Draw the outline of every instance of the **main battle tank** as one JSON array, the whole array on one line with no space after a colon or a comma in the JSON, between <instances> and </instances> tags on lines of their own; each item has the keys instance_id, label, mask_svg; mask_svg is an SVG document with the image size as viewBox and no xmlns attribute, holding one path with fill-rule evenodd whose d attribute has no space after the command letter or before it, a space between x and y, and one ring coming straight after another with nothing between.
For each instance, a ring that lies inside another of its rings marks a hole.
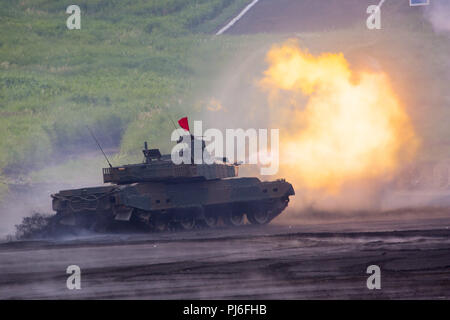
<instances>
[{"instance_id":1,"label":"main battle tank","mask_svg":"<svg viewBox=\"0 0 450 320\"><path fill-rule=\"evenodd\" d=\"M287 207L290 196L295 194L292 185L283 179L267 182L252 177L238 178L238 165L229 163L225 159L209 164L173 164L170 155L162 155L158 149L148 149L145 142L143 163L103 168L103 181L111 185L78 189L64 190L50 196L53 198L52 207L56 212L54 224L87 228L97 231L105 231L112 225L127 223L138 225L150 230L162 231L168 229L178 228L189 230L198 226L215 227L222 224L230 226L239 226L245 224L245 216L250 223L258 225L267 224Z\"/></svg>"}]
</instances>

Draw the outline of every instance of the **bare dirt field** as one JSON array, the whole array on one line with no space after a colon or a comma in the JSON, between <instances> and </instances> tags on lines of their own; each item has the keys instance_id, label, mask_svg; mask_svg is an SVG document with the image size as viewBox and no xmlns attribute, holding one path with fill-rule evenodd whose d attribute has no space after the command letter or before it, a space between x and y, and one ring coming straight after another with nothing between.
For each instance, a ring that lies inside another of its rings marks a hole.
<instances>
[{"instance_id":1,"label":"bare dirt field","mask_svg":"<svg viewBox=\"0 0 450 320\"><path fill-rule=\"evenodd\" d=\"M189 232L142 234L88 235L71 238L40 241L6 242L0 244L0 299L78 299L82 298L109 299L121 298L142 299L331 299L373 298L450 299L450 218L436 216L424 219L347 222L328 224L309 224L301 226L278 225L274 224L262 227L245 226L237 229L200 230ZM81 268L81 290L67 290L66 285L66 267L74 264ZM378 265L381 269L381 290L369 290L366 285L367 277L366 270L369 265Z\"/></svg>"}]
</instances>

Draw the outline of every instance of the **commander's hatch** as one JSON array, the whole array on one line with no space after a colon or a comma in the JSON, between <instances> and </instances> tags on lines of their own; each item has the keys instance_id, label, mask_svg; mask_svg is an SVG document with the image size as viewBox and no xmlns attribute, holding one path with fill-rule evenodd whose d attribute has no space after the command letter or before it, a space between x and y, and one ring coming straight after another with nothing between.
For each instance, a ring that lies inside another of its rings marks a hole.
<instances>
[{"instance_id":1,"label":"commander's hatch","mask_svg":"<svg viewBox=\"0 0 450 320\"><path fill-rule=\"evenodd\" d=\"M160 149L148 149L147 142L145 142L145 146L143 152L145 159L145 163L149 163L154 160L160 160L162 155L161 154L159 150Z\"/></svg>"}]
</instances>

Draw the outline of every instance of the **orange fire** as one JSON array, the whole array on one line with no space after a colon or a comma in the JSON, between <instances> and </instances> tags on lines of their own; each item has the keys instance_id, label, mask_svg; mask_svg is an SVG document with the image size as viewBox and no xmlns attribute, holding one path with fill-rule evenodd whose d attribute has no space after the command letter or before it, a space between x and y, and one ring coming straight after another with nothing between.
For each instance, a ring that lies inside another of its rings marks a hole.
<instances>
[{"instance_id":1,"label":"orange fire","mask_svg":"<svg viewBox=\"0 0 450 320\"><path fill-rule=\"evenodd\" d=\"M298 184L309 189L321 189L335 194L345 182L390 177L404 162L413 158L419 146L419 140L414 130L410 119L392 88L388 77L385 73L364 71L358 72L352 71L343 54L325 53L315 56L299 48L298 44L291 40L280 46L274 46L267 55L269 66L260 83L269 93L269 101L282 129L280 133L280 169Z\"/></svg>"}]
</instances>

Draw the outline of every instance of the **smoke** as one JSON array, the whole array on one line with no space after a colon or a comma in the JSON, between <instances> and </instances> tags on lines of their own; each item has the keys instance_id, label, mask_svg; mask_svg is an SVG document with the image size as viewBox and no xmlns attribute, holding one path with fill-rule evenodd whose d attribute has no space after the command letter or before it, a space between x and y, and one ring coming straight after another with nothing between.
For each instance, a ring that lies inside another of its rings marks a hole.
<instances>
[{"instance_id":1,"label":"smoke","mask_svg":"<svg viewBox=\"0 0 450 320\"><path fill-rule=\"evenodd\" d=\"M417 147L417 140L410 121L399 100L391 89L388 76L382 73L352 70L343 54L325 53L315 56L301 49L296 42L289 41L280 46L274 46L267 55L268 67L261 82L262 86L268 90L271 107L276 109L278 116L276 121L286 132L280 144L283 150L281 156L285 165L285 170L290 172L300 183L309 189L323 189L331 193L339 192L344 183L389 175L396 171L404 158L411 159ZM301 94L308 100L299 104L297 96ZM283 93L289 100L284 97L280 98L278 93Z\"/></svg>"},{"instance_id":2,"label":"smoke","mask_svg":"<svg viewBox=\"0 0 450 320\"><path fill-rule=\"evenodd\" d=\"M60 190L93 186L102 185L102 173L101 168L105 165L103 157L98 151L87 152L81 149L74 149L72 158L67 159L67 156L54 157L54 163L37 171L32 172L23 180L17 179L9 183L9 189L7 195L3 197L0 202L0 239L15 233L15 225L20 224L23 218L30 216L34 213L39 213L47 215L53 215L51 194L59 192Z\"/></svg>"},{"instance_id":3,"label":"smoke","mask_svg":"<svg viewBox=\"0 0 450 320\"><path fill-rule=\"evenodd\" d=\"M426 7L425 12L426 17L432 25L435 32L442 33L446 33L450 32L450 1L444 0L435 0L431 1L430 5Z\"/></svg>"},{"instance_id":4,"label":"smoke","mask_svg":"<svg viewBox=\"0 0 450 320\"><path fill-rule=\"evenodd\" d=\"M212 97L203 99L204 103L202 117L210 127L222 129L231 128L255 128L280 129L280 172L275 176L259 176L264 180L284 178L295 186L296 196L291 199L290 207L300 210L311 208L319 210L340 211L371 210L380 208L381 200L385 194L385 188L408 159L412 159L419 143L406 113L390 85L388 76L379 70L362 72L362 76L348 66L343 55L324 54L318 58L305 54L295 44L282 42L276 47L261 46L254 48L244 57L231 62L230 71L220 78L217 87L212 91ZM260 171L245 165L240 172L241 176L257 176ZM297 54L296 59L288 60Z\"/></svg>"}]
</instances>

